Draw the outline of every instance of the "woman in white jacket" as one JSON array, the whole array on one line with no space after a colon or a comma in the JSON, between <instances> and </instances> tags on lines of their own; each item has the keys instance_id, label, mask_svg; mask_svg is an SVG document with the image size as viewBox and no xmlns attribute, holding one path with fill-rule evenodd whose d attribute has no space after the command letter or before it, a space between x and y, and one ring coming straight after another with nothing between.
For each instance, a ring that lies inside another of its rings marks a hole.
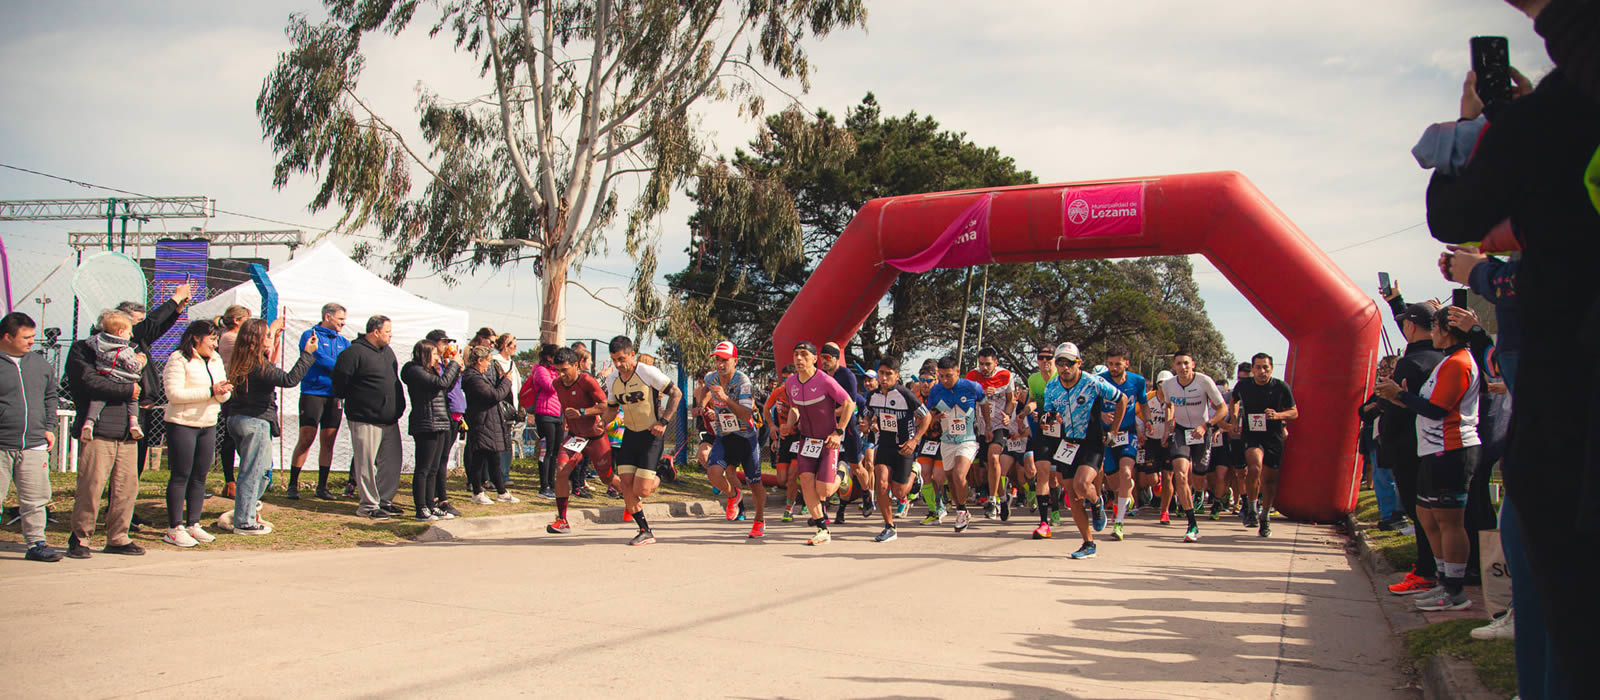
<instances>
[{"instance_id":1,"label":"woman in white jacket","mask_svg":"<svg viewBox=\"0 0 1600 700\"><path fill-rule=\"evenodd\" d=\"M222 404L228 400L232 391L218 350L219 328L211 321L197 320L190 323L182 335L177 349L168 359L164 372L164 387L168 402L165 413L170 474L167 490L169 528L162 540L178 547L190 547L215 540L199 524L207 474L214 457L217 421Z\"/></svg>"}]
</instances>

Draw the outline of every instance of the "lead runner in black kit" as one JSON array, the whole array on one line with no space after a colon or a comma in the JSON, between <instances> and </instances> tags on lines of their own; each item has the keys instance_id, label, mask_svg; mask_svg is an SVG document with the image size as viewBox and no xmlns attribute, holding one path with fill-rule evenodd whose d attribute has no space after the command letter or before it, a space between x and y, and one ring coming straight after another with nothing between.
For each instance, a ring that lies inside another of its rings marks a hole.
<instances>
[{"instance_id":1,"label":"lead runner in black kit","mask_svg":"<svg viewBox=\"0 0 1600 700\"><path fill-rule=\"evenodd\" d=\"M913 466L917 457L916 452L931 423L931 415L914 392L899 384L899 357L885 356L878 361L878 388L868 399L867 416L879 430L879 445L874 458L876 493L879 508L886 527L874 538L878 543L897 539L893 511L898 500L907 496L912 484Z\"/></svg>"}]
</instances>

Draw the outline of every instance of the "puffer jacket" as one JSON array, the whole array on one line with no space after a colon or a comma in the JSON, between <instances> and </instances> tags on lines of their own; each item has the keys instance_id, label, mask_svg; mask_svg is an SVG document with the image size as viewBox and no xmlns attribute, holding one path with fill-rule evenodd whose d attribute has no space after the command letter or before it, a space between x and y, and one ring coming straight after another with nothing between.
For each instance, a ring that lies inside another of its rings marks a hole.
<instances>
[{"instance_id":1,"label":"puffer jacket","mask_svg":"<svg viewBox=\"0 0 1600 700\"><path fill-rule=\"evenodd\" d=\"M231 396L231 392L213 396L212 388L215 383L227 379L219 352L208 358L199 355L186 359L181 352L175 351L169 357L163 372L163 385L168 403L165 409L165 421L179 425L201 428L215 426L222 406Z\"/></svg>"},{"instance_id":2,"label":"puffer jacket","mask_svg":"<svg viewBox=\"0 0 1600 700\"><path fill-rule=\"evenodd\" d=\"M468 427L468 446L473 449L496 452L510 449L507 426L502 416L499 403L511 398L511 384L509 378L501 376L498 382L492 384L489 376L473 368L468 368L463 372L462 385L468 403L465 417Z\"/></svg>"},{"instance_id":3,"label":"puffer jacket","mask_svg":"<svg viewBox=\"0 0 1600 700\"><path fill-rule=\"evenodd\" d=\"M406 385L411 407L408 423L408 433L414 435L446 431L453 428L447 397L448 392L455 386L460 374L460 366L454 362L444 363L443 375L414 360L404 365L401 370L401 380Z\"/></svg>"}]
</instances>

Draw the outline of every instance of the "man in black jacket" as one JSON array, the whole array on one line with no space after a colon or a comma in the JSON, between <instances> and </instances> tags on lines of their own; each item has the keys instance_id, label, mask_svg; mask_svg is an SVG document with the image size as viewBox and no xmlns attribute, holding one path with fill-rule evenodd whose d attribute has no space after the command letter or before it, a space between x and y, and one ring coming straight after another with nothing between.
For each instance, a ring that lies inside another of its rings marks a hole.
<instances>
[{"instance_id":1,"label":"man in black jacket","mask_svg":"<svg viewBox=\"0 0 1600 700\"><path fill-rule=\"evenodd\" d=\"M1420 461L1416 435L1416 415L1403 406L1384 400L1379 421L1380 461L1392 471L1402 507L1412 522L1417 522L1417 496ZM1390 377L1393 382L1411 391L1420 390L1434 369L1445 357L1432 344L1433 308L1425 304L1404 304L1397 283L1387 299L1408 345ZM1436 587L1439 576L1431 544L1419 526L1415 531L1417 556L1414 568L1399 582L1388 587L1395 595L1412 595L1426 592Z\"/></svg>"},{"instance_id":2,"label":"man in black jacket","mask_svg":"<svg viewBox=\"0 0 1600 700\"><path fill-rule=\"evenodd\" d=\"M13 482L17 487L22 533L28 546L25 559L44 562L60 561L61 554L49 547L45 538L46 508L52 497L48 470L48 453L54 446L54 428L58 403L58 384L48 363L41 354L31 352L35 333L35 322L26 314L13 312L0 319L0 501L5 499Z\"/></svg>"},{"instance_id":3,"label":"man in black jacket","mask_svg":"<svg viewBox=\"0 0 1600 700\"><path fill-rule=\"evenodd\" d=\"M170 299L146 315L146 307L138 301L125 301L116 308L130 317L134 323L130 345L138 353L145 355L149 360L145 364L140 381L139 418L141 429L146 437L140 438L138 442L137 471L142 474L146 465L149 439L153 426L153 408L164 401L163 382L156 362L164 362L165 357L157 358L152 353L153 344L168 332L179 320L184 310L191 301L191 289L188 283L176 286ZM148 524L135 520L136 525Z\"/></svg>"},{"instance_id":4,"label":"man in black jacket","mask_svg":"<svg viewBox=\"0 0 1600 700\"><path fill-rule=\"evenodd\" d=\"M87 339L74 343L69 350L64 370L71 395L80 408L90 401L104 401L105 405L93 430L93 438L80 446L75 496L67 556L82 559L91 557L85 541L93 534L98 514L100 496L109 479L110 487L105 524L107 535L106 554L142 555L145 551L128 536L138 486L137 463L138 441L132 434L128 413L138 410L138 400L145 395L143 382L119 383L99 374L95 366L95 353ZM100 314L95 327L102 327L115 316L130 324L133 320L121 311L112 310ZM86 413L80 409L72 425L71 435L81 435Z\"/></svg>"},{"instance_id":5,"label":"man in black jacket","mask_svg":"<svg viewBox=\"0 0 1600 700\"><path fill-rule=\"evenodd\" d=\"M391 348L392 326L389 318L379 315L368 319L365 334L355 340L337 359L331 377L334 395L343 400L345 417L349 424L354 455L353 478L358 488L360 503L356 511L358 515L378 519L404 514L392 501L398 489L402 460L402 437L398 422L406 407L405 391L398 374L399 363Z\"/></svg>"}]
</instances>

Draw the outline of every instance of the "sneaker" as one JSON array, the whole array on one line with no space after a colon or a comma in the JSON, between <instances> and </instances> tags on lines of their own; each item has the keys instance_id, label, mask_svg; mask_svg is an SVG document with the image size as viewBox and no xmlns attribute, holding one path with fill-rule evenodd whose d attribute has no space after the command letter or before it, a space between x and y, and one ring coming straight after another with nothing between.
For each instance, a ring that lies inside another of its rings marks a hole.
<instances>
[{"instance_id":1,"label":"sneaker","mask_svg":"<svg viewBox=\"0 0 1600 700\"><path fill-rule=\"evenodd\" d=\"M1125 539L1124 528L1124 523L1113 523L1111 537L1117 541L1122 541Z\"/></svg>"},{"instance_id":2,"label":"sneaker","mask_svg":"<svg viewBox=\"0 0 1600 700\"><path fill-rule=\"evenodd\" d=\"M102 551L108 554L113 554L135 556L139 556L145 554L145 550L136 543L130 542L122 545L114 545L108 544Z\"/></svg>"},{"instance_id":3,"label":"sneaker","mask_svg":"<svg viewBox=\"0 0 1600 700\"><path fill-rule=\"evenodd\" d=\"M725 516L728 521L733 521L737 516L742 499L735 497L730 497L725 502Z\"/></svg>"},{"instance_id":4,"label":"sneaker","mask_svg":"<svg viewBox=\"0 0 1600 700\"><path fill-rule=\"evenodd\" d=\"M502 503L517 503L521 500L508 491L500 493L496 496L495 500Z\"/></svg>"},{"instance_id":5,"label":"sneaker","mask_svg":"<svg viewBox=\"0 0 1600 700\"><path fill-rule=\"evenodd\" d=\"M1439 587L1436 580L1418 576L1413 572L1408 572L1400 582L1388 586L1388 590L1394 595L1412 595L1429 592Z\"/></svg>"},{"instance_id":6,"label":"sneaker","mask_svg":"<svg viewBox=\"0 0 1600 700\"><path fill-rule=\"evenodd\" d=\"M1258 535L1263 538L1270 537L1271 531L1270 525L1267 519L1264 518L1259 521Z\"/></svg>"},{"instance_id":7,"label":"sneaker","mask_svg":"<svg viewBox=\"0 0 1600 700\"><path fill-rule=\"evenodd\" d=\"M1059 510L1052 510L1049 519L1049 523L1054 527L1059 527L1061 523L1061 514Z\"/></svg>"},{"instance_id":8,"label":"sneaker","mask_svg":"<svg viewBox=\"0 0 1600 700\"><path fill-rule=\"evenodd\" d=\"M609 498L616 499L623 498L621 494L618 490L613 487L608 487L607 489L606 496Z\"/></svg>"},{"instance_id":9,"label":"sneaker","mask_svg":"<svg viewBox=\"0 0 1600 700\"><path fill-rule=\"evenodd\" d=\"M273 530L270 526L261 524L253 524L246 526L236 526L232 529L234 534L251 536L271 534ZM388 515L381 515L382 519L387 519Z\"/></svg>"},{"instance_id":10,"label":"sneaker","mask_svg":"<svg viewBox=\"0 0 1600 700\"><path fill-rule=\"evenodd\" d=\"M1190 543L1197 542L1199 538L1199 531L1197 525L1190 525L1187 529L1183 538L1183 542Z\"/></svg>"},{"instance_id":11,"label":"sneaker","mask_svg":"<svg viewBox=\"0 0 1600 700\"><path fill-rule=\"evenodd\" d=\"M623 522L628 523L634 522L634 517L633 512L625 509L623 515Z\"/></svg>"},{"instance_id":12,"label":"sneaker","mask_svg":"<svg viewBox=\"0 0 1600 700\"><path fill-rule=\"evenodd\" d=\"M571 532L570 525L566 519L562 518L558 518L551 523L547 525L546 529L547 533L554 534L567 534Z\"/></svg>"},{"instance_id":13,"label":"sneaker","mask_svg":"<svg viewBox=\"0 0 1600 700\"><path fill-rule=\"evenodd\" d=\"M357 515L372 520L385 520L391 517L387 512L377 509L363 513L358 511Z\"/></svg>"},{"instance_id":14,"label":"sneaker","mask_svg":"<svg viewBox=\"0 0 1600 700\"><path fill-rule=\"evenodd\" d=\"M962 532L969 526L970 520L969 512L965 510L958 510L956 514L956 521L954 527L954 531L958 533Z\"/></svg>"},{"instance_id":15,"label":"sneaker","mask_svg":"<svg viewBox=\"0 0 1600 700\"><path fill-rule=\"evenodd\" d=\"M289 500L299 500L299 489L297 484L292 484L288 486L284 497Z\"/></svg>"},{"instance_id":16,"label":"sneaker","mask_svg":"<svg viewBox=\"0 0 1600 700\"><path fill-rule=\"evenodd\" d=\"M553 500L557 497L554 491L549 489L538 491L537 497L546 500ZM578 497L584 497L579 493L574 493ZM507 501L510 502L517 502L515 501Z\"/></svg>"},{"instance_id":17,"label":"sneaker","mask_svg":"<svg viewBox=\"0 0 1600 700\"><path fill-rule=\"evenodd\" d=\"M1503 639L1514 639L1514 607L1493 620L1490 624L1471 630L1470 634L1473 639L1484 641Z\"/></svg>"},{"instance_id":18,"label":"sneaker","mask_svg":"<svg viewBox=\"0 0 1600 700\"><path fill-rule=\"evenodd\" d=\"M1008 498L1001 501L999 508L999 519L1003 522L1008 522L1010 518L1012 510L1011 499Z\"/></svg>"},{"instance_id":19,"label":"sneaker","mask_svg":"<svg viewBox=\"0 0 1600 700\"><path fill-rule=\"evenodd\" d=\"M896 503L893 509L893 515L898 518L901 517L905 517L908 513L910 508L910 504L909 500L901 500Z\"/></svg>"},{"instance_id":20,"label":"sneaker","mask_svg":"<svg viewBox=\"0 0 1600 700\"><path fill-rule=\"evenodd\" d=\"M162 539L166 543L179 547L187 548L196 546L199 542L194 538L182 527L172 527L167 530Z\"/></svg>"},{"instance_id":21,"label":"sneaker","mask_svg":"<svg viewBox=\"0 0 1600 700\"><path fill-rule=\"evenodd\" d=\"M70 558L79 559L87 559L91 557L91 551L80 541L76 535L70 535L66 556Z\"/></svg>"},{"instance_id":22,"label":"sneaker","mask_svg":"<svg viewBox=\"0 0 1600 700\"><path fill-rule=\"evenodd\" d=\"M406 513L403 509L391 502L382 502L378 507L379 510L391 516L401 516Z\"/></svg>"},{"instance_id":23,"label":"sneaker","mask_svg":"<svg viewBox=\"0 0 1600 700\"><path fill-rule=\"evenodd\" d=\"M1032 533L1032 538L1036 540L1043 539L1049 539L1053 537L1050 524L1047 522L1041 522Z\"/></svg>"},{"instance_id":24,"label":"sneaker","mask_svg":"<svg viewBox=\"0 0 1600 700\"><path fill-rule=\"evenodd\" d=\"M831 540L831 535L827 529L819 527L811 538L807 539L807 544L812 546L824 544Z\"/></svg>"},{"instance_id":25,"label":"sneaker","mask_svg":"<svg viewBox=\"0 0 1600 700\"><path fill-rule=\"evenodd\" d=\"M205 530L199 523L187 527L186 530L190 537L191 537L199 543L209 543L213 542L217 539Z\"/></svg>"},{"instance_id":26,"label":"sneaker","mask_svg":"<svg viewBox=\"0 0 1600 700\"><path fill-rule=\"evenodd\" d=\"M863 518L871 516L875 510L875 505L872 499L863 499L861 506L861 515Z\"/></svg>"},{"instance_id":27,"label":"sneaker","mask_svg":"<svg viewBox=\"0 0 1600 700\"><path fill-rule=\"evenodd\" d=\"M794 515L792 510L785 510L781 518L781 522L786 523L790 523L794 522Z\"/></svg>"},{"instance_id":28,"label":"sneaker","mask_svg":"<svg viewBox=\"0 0 1600 700\"><path fill-rule=\"evenodd\" d=\"M636 546L651 545L657 543L652 532L648 530L640 530L637 534L630 542L630 546Z\"/></svg>"},{"instance_id":29,"label":"sneaker","mask_svg":"<svg viewBox=\"0 0 1600 700\"><path fill-rule=\"evenodd\" d=\"M809 519L810 515L808 510L808 506L804 505L799 505L798 508L797 516L804 517Z\"/></svg>"},{"instance_id":30,"label":"sneaker","mask_svg":"<svg viewBox=\"0 0 1600 700\"><path fill-rule=\"evenodd\" d=\"M343 498L351 498L356 496L356 485L351 481L347 481L343 494ZM232 486L233 482L229 482L229 485Z\"/></svg>"},{"instance_id":31,"label":"sneaker","mask_svg":"<svg viewBox=\"0 0 1600 700\"><path fill-rule=\"evenodd\" d=\"M836 512L836 516L832 522L839 524L845 524L845 518L846 504L841 501L838 506Z\"/></svg>"},{"instance_id":32,"label":"sneaker","mask_svg":"<svg viewBox=\"0 0 1600 700\"><path fill-rule=\"evenodd\" d=\"M436 506L436 510L442 511L449 516L455 518L463 517L462 513L447 501L442 501Z\"/></svg>"},{"instance_id":33,"label":"sneaker","mask_svg":"<svg viewBox=\"0 0 1600 700\"><path fill-rule=\"evenodd\" d=\"M1423 596L1413 599L1415 607L1419 610L1426 612L1453 611L1471 608L1472 603L1464 590L1452 595L1441 586L1438 593L1434 595Z\"/></svg>"},{"instance_id":34,"label":"sneaker","mask_svg":"<svg viewBox=\"0 0 1600 700\"><path fill-rule=\"evenodd\" d=\"M491 505L495 502L484 492L478 492L472 496L471 501L472 503L480 505Z\"/></svg>"},{"instance_id":35,"label":"sneaker","mask_svg":"<svg viewBox=\"0 0 1600 700\"><path fill-rule=\"evenodd\" d=\"M439 520L439 517L435 515L429 510L424 510L419 512L414 516L416 521L423 522L435 522Z\"/></svg>"},{"instance_id":36,"label":"sneaker","mask_svg":"<svg viewBox=\"0 0 1600 700\"><path fill-rule=\"evenodd\" d=\"M1080 548L1069 556L1073 559L1085 559L1096 558L1097 554L1095 542L1084 542Z\"/></svg>"},{"instance_id":37,"label":"sneaker","mask_svg":"<svg viewBox=\"0 0 1600 700\"><path fill-rule=\"evenodd\" d=\"M752 527L747 536L748 538L753 539L764 537L764 522L759 520L758 520L753 523Z\"/></svg>"},{"instance_id":38,"label":"sneaker","mask_svg":"<svg viewBox=\"0 0 1600 700\"><path fill-rule=\"evenodd\" d=\"M439 507L435 507L431 509L432 514L440 520L446 520L455 519L457 516Z\"/></svg>"},{"instance_id":39,"label":"sneaker","mask_svg":"<svg viewBox=\"0 0 1600 700\"><path fill-rule=\"evenodd\" d=\"M319 487L315 493L316 498L320 500L338 500L338 497L324 487Z\"/></svg>"},{"instance_id":40,"label":"sneaker","mask_svg":"<svg viewBox=\"0 0 1600 700\"><path fill-rule=\"evenodd\" d=\"M889 542L897 539L897 532L895 528L891 527L885 527L874 539L875 542Z\"/></svg>"},{"instance_id":41,"label":"sneaker","mask_svg":"<svg viewBox=\"0 0 1600 700\"><path fill-rule=\"evenodd\" d=\"M923 525L941 525L944 518L944 511L930 511L925 518L921 521Z\"/></svg>"},{"instance_id":42,"label":"sneaker","mask_svg":"<svg viewBox=\"0 0 1600 700\"><path fill-rule=\"evenodd\" d=\"M1093 510L1092 517L1092 524L1094 532L1099 532L1103 530L1108 522L1104 508L1097 507Z\"/></svg>"},{"instance_id":43,"label":"sneaker","mask_svg":"<svg viewBox=\"0 0 1600 700\"><path fill-rule=\"evenodd\" d=\"M1163 526L1170 525L1170 516L1168 512L1162 511L1160 514L1159 522L1158 524Z\"/></svg>"},{"instance_id":44,"label":"sneaker","mask_svg":"<svg viewBox=\"0 0 1600 700\"><path fill-rule=\"evenodd\" d=\"M999 509L997 505L994 501L989 501L984 504L984 517L988 520L996 520L999 516Z\"/></svg>"},{"instance_id":45,"label":"sneaker","mask_svg":"<svg viewBox=\"0 0 1600 700\"><path fill-rule=\"evenodd\" d=\"M1241 510L1241 522L1244 527L1257 527L1259 524L1259 519L1256 511L1253 506L1247 506Z\"/></svg>"},{"instance_id":46,"label":"sneaker","mask_svg":"<svg viewBox=\"0 0 1600 700\"><path fill-rule=\"evenodd\" d=\"M46 542L41 541L35 543L26 550L25 557L26 560L51 563L60 561L63 555L49 546Z\"/></svg>"},{"instance_id":47,"label":"sneaker","mask_svg":"<svg viewBox=\"0 0 1600 700\"><path fill-rule=\"evenodd\" d=\"M1213 499L1211 505L1209 515L1209 520L1216 521L1220 520L1222 508L1221 500Z\"/></svg>"}]
</instances>

